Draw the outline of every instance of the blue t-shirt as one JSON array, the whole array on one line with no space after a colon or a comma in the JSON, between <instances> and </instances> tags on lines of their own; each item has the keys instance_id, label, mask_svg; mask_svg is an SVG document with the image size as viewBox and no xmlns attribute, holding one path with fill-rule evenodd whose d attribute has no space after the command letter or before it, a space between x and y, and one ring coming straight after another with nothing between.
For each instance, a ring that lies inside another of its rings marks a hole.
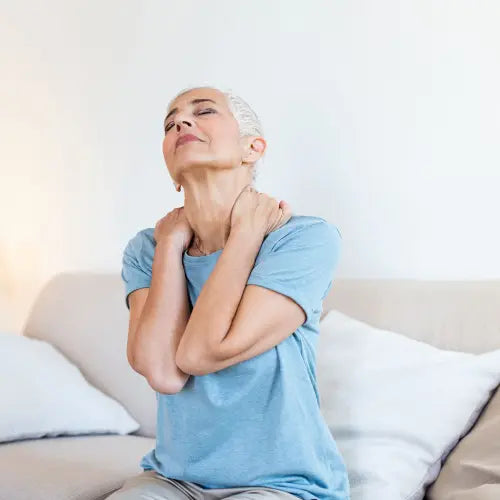
<instances>
[{"instance_id":1,"label":"blue t-shirt","mask_svg":"<svg viewBox=\"0 0 500 500\"><path fill-rule=\"evenodd\" d=\"M320 410L315 358L323 300L331 288L341 249L341 235L337 227L320 217L293 215L287 223L267 235L264 239L247 282L277 291L291 298L304 309L307 319L298 329L276 346L254 357L210 374L190 377L181 391L175 394L157 393L157 425L156 446L142 458L140 465L144 470L153 469L166 477L194 482L205 488L222 488L256 486L280 489L306 500L349 500L349 484L345 464ZM155 245L154 228L140 230L130 241L124 250L122 276L124 281L127 307L129 293L136 289L150 286ZM223 250L219 250L208 255L191 257L185 250L182 256L190 301L193 305Z\"/></svg>"}]
</instances>

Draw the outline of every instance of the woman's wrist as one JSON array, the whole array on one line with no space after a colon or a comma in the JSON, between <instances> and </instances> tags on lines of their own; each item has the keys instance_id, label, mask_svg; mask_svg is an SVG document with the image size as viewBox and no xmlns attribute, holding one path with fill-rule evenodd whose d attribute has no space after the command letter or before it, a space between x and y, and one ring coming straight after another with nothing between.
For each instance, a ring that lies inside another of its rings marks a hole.
<instances>
[{"instance_id":1,"label":"woman's wrist","mask_svg":"<svg viewBox=\"0 0 500 500\"><path fill-rule=\"evenodd\" d=\"M161 248L161 249L166 251L173 252L181 254L183 253L185 249L183 244L182 244L176 239L170 235L166 235L157 240L156 246Z\"/></svg>"},{"instance_id":2,"label":"woman's wrist","mask_svg":"<svg viewBox=\"0 0 500 500\"><path fill-rule=\"evenodd\" d=\"M264 231L259 231L251 227L244 224L239 224L232 227L230 233L229 238L235 239L242 240L250 244L255 244L259 249L261 245L264 238Z\"/></svg>"}]
</instances>

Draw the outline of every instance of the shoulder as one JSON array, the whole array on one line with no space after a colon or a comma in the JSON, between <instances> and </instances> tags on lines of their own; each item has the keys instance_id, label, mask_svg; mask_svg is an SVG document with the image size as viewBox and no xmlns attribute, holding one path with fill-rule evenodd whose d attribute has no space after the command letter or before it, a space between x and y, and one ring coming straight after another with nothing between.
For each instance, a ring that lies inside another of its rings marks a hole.
<instances>
[{"instance_id":1,"label":"shoulder","mask_svg":"<svg viewBox=\"0 0 500 500\"><path fill-rule=\"evenodd\" d=\"M275 230L267 236L268 244L274 252L279 249L282 245L288 245L293 242L303 245L310 243L317 245L326 244L324 245L339 244L342 237L338 226L321 217L309 215L293 215L287 223Z\"/></svg>"},{"instance_id":2,"label":"shoulder","mask_svg":"<svg viewBox=\"0 0 500 500\"><path fill-rule=\"evenodd\" d=\"M138 260L148 260L153 258L156 242L153 236L154 232L154 228L145 228L140 230L128 240L124 250L124 259L128 257Z\"/></svg>"}]
</instances>

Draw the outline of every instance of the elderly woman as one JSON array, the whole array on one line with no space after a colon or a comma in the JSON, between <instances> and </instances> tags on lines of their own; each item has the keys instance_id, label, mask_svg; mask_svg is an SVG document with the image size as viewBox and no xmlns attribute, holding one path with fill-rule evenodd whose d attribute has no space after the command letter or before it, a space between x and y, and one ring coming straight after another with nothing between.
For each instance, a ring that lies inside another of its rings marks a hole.
<instances>
[{"instance_id":1,"label":"elderly woman","mask_svg":"<svg viewBox=\"0 0 500 500\"><path fill-rule=\"evenodd\" d=\"M337 227L320 217L292 215L288 204L255 190L256 168L266 148L258 118L243 99L211 87L195 87L179 93L170 104L164 123L163 155L177 190L184 190L184 206L173 209L152 228L142 229L129 241L124 251L122 273L130 315L127 355L132 368L144 376L157 395L157 445L141 459L142 473L127 479L122 487L108 497L114 500L135 499L206 500L263 498L317 500L348 500L349 486L345 465L321 412L314 364L323 300L331 288L340 250L341 237Z\"/></svg>"}]
</instances>

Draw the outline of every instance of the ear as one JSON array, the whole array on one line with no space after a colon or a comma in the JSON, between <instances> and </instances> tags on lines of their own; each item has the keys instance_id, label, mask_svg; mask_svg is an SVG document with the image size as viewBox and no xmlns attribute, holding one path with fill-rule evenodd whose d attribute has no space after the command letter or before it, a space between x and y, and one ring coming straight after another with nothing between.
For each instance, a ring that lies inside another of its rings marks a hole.
<instances>
[{"instance_id":1,"label":"ear","mask_svg":"<svg viewBox=\"0 0 500 500\"><path fill-rule=\"evenodd\" d=\"M257 136L249 136L243 138L243 154L242 163L248 163L253 164L262 157L265 151L267 144L264 138Z\"/></svg>"}]
</instances>

